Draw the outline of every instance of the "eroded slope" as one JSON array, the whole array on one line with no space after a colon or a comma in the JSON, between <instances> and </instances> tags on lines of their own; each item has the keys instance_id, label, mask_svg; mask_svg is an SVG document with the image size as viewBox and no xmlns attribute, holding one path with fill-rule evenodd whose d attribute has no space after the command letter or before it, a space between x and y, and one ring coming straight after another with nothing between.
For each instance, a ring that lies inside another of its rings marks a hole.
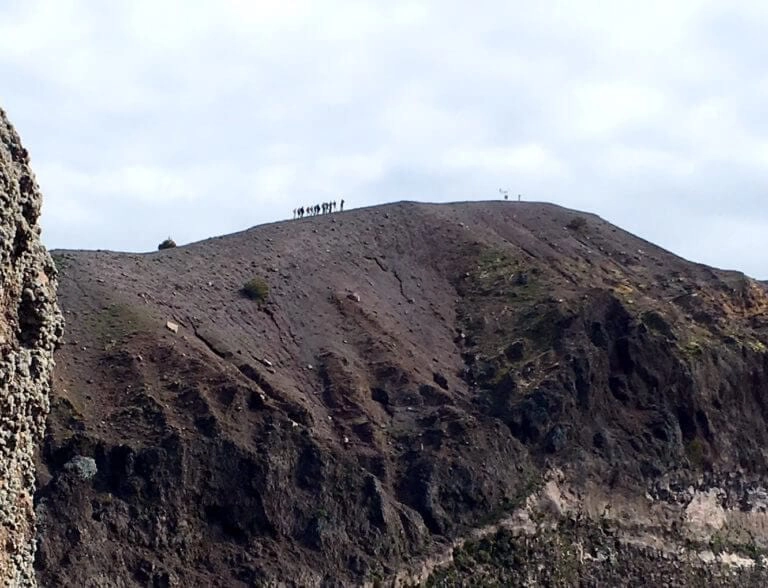
<instances>
[{"instance_id":1,"label":"eroded slope","mask_svg":"<svg viewBox=\"0 0 768 588\"><path fill-rule=\"evenodd\" d=\"M451 550L455 538L517 512L557 466L573 487L642 498L653 485L673 477L673 487L695 483L706 471L712 486L721 475L764 477L766 375L765 286L742 276L688 263L600 220L550 205L523 203L420 205L407 203L260 227L234 235L146 255L56 252L62 277L61 298L70 328L61 351L38 505L46 520L37 567L43 583L59 578L74 585L253 585L271 579L303 584L390 580L414 563ZM264 305L241 296L240 287L255 275L266 280L271 291Z\"/></svg>"}]
</instances>

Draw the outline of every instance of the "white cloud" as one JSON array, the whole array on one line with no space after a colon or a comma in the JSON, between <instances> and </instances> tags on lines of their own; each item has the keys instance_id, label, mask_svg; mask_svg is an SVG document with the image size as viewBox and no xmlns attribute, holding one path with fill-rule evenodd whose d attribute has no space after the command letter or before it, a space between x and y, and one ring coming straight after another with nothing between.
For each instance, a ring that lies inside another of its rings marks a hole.
<instances>
[{"instance_id":1,"label":"white cloud","mask_svg":"<svg viewBox=\"0 0 768 588\"><path fill-rule=\"evenodd\" d=\"M610 137L613 133L631 125L649 124L657 120L664 123L668 117L664 116L668 101L662 92L655 88L624 82L608 82L610 83L589 84L577 87L574 92L574 111L573 129L579 136L587 138L603 135Z\"/></svg>"},{"instance_id":2,"label":"white cloud","mask_svg":"<svg viewBox=\"0 0 768 588\"><path fill-rule=\"evenodd\" d=\"M42 58L51 49L62 51L76 50L82 46L83 39L90 36L91 25L81 1L73 0L41 0L34 2L9 2L0 8L4 17L0 22L0 49L5 58L24 60L29 65ZM48 54L49 58L55 58L55 55Z\"/></svg>"},{"instance_id":3,"label":"white cloud","mask_svg":"<svg viewBox=\"0 0 768 588\"><path fill-rule=\"evenodd\" d=\"M606 151L600 154L600 160L605 173L619 177L637 173L654 174L664 174L685 179L691 177L697 170L695 162L680 154L659 149L619 145L608 147Z\"/></svg>"},{"instance_id":4,"label":"white cloud","mask_svg":"<svg viewBox=\"0 0 768 588\"><path fill-rule=\"evenodd\" d=\"M114 169L100 170L91 172L69 168L60 163L44 164L36 166L38 179L46 193L54 195L60 192L66 194L78 194L80 199L94 206L99 206L97 200L118 198L147 206L160 202L192 200L201 197L201 186L195 184L195 176L209 177L208 173L203 173L199 170L173 170L145 165L128 165Z\"/></svg>"},{"instance_id":5,"label":"white cloud","mask_svg":"<svg viewBox=\"0 0 768 588\"><path fill-rule=\"evenodd\" d=\"M385 173L388 167L387 156L382 153L375 154L344 154L320 157L316 163L316 174L325 177L329 185L337 185L345 183L359 184L363 182L372 182L380 179Z\"/></svg>"},{"instance_id":6,"label":"white cloud","mask_svg":"<svg viewBox=\"0 0 768 588\"><path fill-rule=\"evenodd\" d=\"M444 163L450 168L467 168L476 172L492 171L498 173L506 173L557 176L563 172L563 167L560 161L546 148L537 144L529 144L515 147L496 147L462 148L448 153Z\"/></svg>"}]
</instances>

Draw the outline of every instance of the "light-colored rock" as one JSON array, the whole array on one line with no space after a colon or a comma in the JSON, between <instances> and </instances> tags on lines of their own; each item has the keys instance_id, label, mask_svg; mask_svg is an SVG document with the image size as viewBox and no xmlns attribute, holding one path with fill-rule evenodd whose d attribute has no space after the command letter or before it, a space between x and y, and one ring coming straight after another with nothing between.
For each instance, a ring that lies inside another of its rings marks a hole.
<instances>
[{"instance_id":1,"label":"light-colored rock","mask_svg":"<svg viewBox=\"0 0 768 588\"><path fill-rule=\"evenodd\" d=\"M97 474L97 466L96 462L93 458L77 455L64 465L64 469L67 471L74 472L80 479L85 481L90 480Z\"/></svg>"},{"instance_id":2,"label":"light-colored rock","mask_svg":"<svg viewBox=\"0 0 768 588\"><path fill-rule=\"evenodd\" d=\"M728 566L742 568L753 568L756 564L755 560L733 553L726 553L728 552L719 554L717 559L721 563Z\"/></svg>"},{"instance_id":3,"label":"light-colored rock","mask_svg":"<svg viewBox=\"0 0 768 588\"><path fill-rule=\"evenodd\" d=\"M167 321L166 324L166 328L170 331L174 333L177 333L179 329L179 325L171 321Z\"/></svg>"},{"instance_id":4,"label":"light-colored rock","mask_svg":"<svg viewBox=\"0 0 768 588\"><path fill-rule=\"evenodd\" d=\"M545 485L541 492L539 503L539 507L543 512L547 512L556 516L562 516L564 512L565 508L564 500L558 484L554 480L550 480Z\"/></svg>"},{"instance_id":5,"label":"light-colored rock","mask_svg":"<svg viewBox=\"0 0 768 588\"><path fill-rule=\"evenodd\" d=\"M38 219L40 213L41 197L35 178L29 167L28 155L15 131L0 109L0 293L0 338L3 342L3 352L0 358L0 438L5 440L0 446L0 586L36 586L33 566L35 549L35 516L33 508L35 485L34 455L37 444L41 441L49 408L49 395L55 342L60 338L63 322L55 301L56 271L51 258L40 243Z\"/></svg>"},{"instance_id":6,"label":"light-colored rock","mask_svg":"<svg viewBox=\"0 0 768 588\"><path fill-rule=\"evenodd\" d=\"M698 538L709 538L713 534L724 526L726 522L726 514L718 499L718 492L715 488L705 492L694 492L691 501L685 509L684 514L684 520L685 526L689 533Z\"/></svg>"}]
</instances>

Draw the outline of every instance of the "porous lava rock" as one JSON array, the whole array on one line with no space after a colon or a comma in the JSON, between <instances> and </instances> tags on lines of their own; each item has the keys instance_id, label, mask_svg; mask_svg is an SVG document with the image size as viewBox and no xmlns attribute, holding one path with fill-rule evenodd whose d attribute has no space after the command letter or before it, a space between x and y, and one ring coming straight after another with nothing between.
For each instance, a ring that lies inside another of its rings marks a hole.
<instances>
[{"instance_id":1,"label":"porous lava rock","mask_svg":"<svg viewBox=\"0 0 768 588\"><path fill-rule=\"evenodd\" d=\"M38 220L40 213L41 195L29 165L29 156L4 112L0 109L0 586L28 586L36 584L33 568L35 544L35 530L33 500L35 484L34 456L37 445L42 438L49 406L49 393L55 343L60 335L62 323L55 299L56 275L52 260L40 242Z\"/></svg>"}]
</instances>

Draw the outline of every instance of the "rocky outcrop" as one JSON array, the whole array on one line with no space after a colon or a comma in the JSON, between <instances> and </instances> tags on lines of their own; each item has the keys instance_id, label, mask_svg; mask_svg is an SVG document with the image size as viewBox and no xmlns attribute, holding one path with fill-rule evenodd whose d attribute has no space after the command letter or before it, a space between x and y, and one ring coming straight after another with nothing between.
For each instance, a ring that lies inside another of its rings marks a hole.
<instances>
[{"instance_id":1,"label":"rocky outcrop","mask_svg":"<svg viewBox=\"0 0 768 588\"><path fill-rule=\"evenodd\" d=\"M41 203L41 196L30 168L28 154L4 113L0 109L0 311L0 460L0 586L28 586L36 584L33 568L34 550L34 514L33 501L35 482L34 452L42 437L49 406L49 393L54 347L61 331L62 322L55 300L55 269L50 257L40 242L38 221Z\"/></svg>"}]
</instances>

